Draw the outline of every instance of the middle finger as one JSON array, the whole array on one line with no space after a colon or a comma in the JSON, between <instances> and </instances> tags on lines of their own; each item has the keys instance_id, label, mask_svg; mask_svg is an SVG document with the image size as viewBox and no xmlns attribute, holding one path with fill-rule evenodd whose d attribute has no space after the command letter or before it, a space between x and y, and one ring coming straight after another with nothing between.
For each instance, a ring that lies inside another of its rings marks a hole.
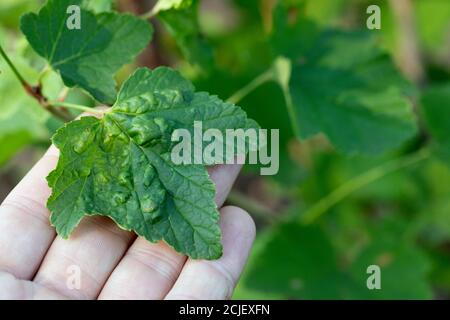
<instances>
[{"instance_id":1,"label":"middle finger","mask_svg":"<svg viewBox=\"0 0 450 320\"><path fill-rule=\"evenodd\" d=\"M129 249L120 263L114 271L100 294L100 299L162 299L169 291L177 279L186 260L186 257L178 253L162 241L155 244L150 243L139 237ZM216 196L215 200L218 207L221 207L227 196L240 170L241 165L221 165L209 169L209 173L216 186Z\"/></svg>"}]
</instances>

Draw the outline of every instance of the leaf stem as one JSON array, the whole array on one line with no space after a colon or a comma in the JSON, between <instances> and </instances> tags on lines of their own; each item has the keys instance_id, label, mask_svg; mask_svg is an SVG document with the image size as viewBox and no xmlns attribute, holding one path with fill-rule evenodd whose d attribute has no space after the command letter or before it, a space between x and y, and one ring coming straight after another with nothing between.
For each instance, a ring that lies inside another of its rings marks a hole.
<instances>
[{"instance_id":1,"label":"leaf stem","mask_svg":"<svg viewBox=\"0 0 450 320\"><path fill-rule=\"evenodd\" d=\"M67 122L73 120L73 118L67 110L59 109L53 105L49 105L44 103L43 105L42 103L43 108L45 109L54 116L59 119L63 121L63 122Z\"/></svg>"},{"instance_id":2,"label":"leaf stem","mask_svg":"<svg viewBox=\"0 0 450 320\"><path fill-rule=\"evenodd\" d=\"M257 88L263 84L270 81L274 80L273 74L272 70L268 70L255 78L249 83L245 86L237 91L231 96L227 99L227 102L235 104L239 102L240 101Z\"/></svg>"},{"instance_id":3,"label":"leaf stem","mask_svg":"<svg viewBox=\"0 0 450 320\"><path fill-rule=\"evenodd\" d=\"M150 10L145 13L141 15L140 16L141 19L147 20L152 18L158 14L160 12L158 11L154 11L156 10L152 9Z\"/></svg>"},{"instance_id":4,"label":"leaf stem","mask_svg":"<svg viewBox=\"0 0 450 320\"><path fill-rule=\"evenodd\" d=\"M61 91L58 96L58 101L59 101L63 102L66 98L69 92L69 88L68 87L64 87Z\"/></svg>"},{"instance_id":5,"label":"leaf stem","mask_svg":"<svg viewBox=\"0 0 450 320\"><path fill-rule=\"evenodd\" d=\"M353 178L342 185L323 198L303 214L300 218L300 222L303 224L309 224L315 221L332 207L357 190L389 174L413 165L429 157L430 153L428 149L423 148L416 152L390 161L373 168Z\"/></svg>"},{"instance_id":6,"label":"leaf stem","mask_svg":"<svg viewBox=\"0 0 450 320\"><path fill-rule=\"evenodd\" d=\"M25 79L24 79L15 66L9 58L5 51L3 49L1 45L0 46L0 54L4 59L11 69L20 82L24 87L31 87Z\"/></svg>"},{"instance_id":7,"label":"leaf stem","mask_svg":"<svg viewBox=\"0 0 450 320\"><path fill-rule=\"evenodd\" d=\"M38 83L41 83L43 78L45 77L45 76L51 69L49 64L46 64L45 66L40 72L38 76Z\"/></svg>"},{"instance_id":8,"label":"leaf stem","mask_svg":"<svg viewBox=\"0 0 450 320\"><path fill-rule=\"evenodd\" d=\"M296 136L299 140L301 136L300 133L300 128L296 120L297 119L297 115L295 109L292 99L291 93L289 88L282 88L283 94L285 101L286 106L291 124L291 126L295 136Z\"/></svg>"},{"instance_id":9,"label":"leaf stem","mask_svg":"<svg viewBox=\"0 0 450 320\"><path fill-rule=\"evenodd\" d=\"M49 101L48 104L54 107L62 107L77 110L84 112L87 112L95 114L102 115L105 113L103 112L89 107L71 103L65 102L53 101Z\"/></svg>"}]
</instances>

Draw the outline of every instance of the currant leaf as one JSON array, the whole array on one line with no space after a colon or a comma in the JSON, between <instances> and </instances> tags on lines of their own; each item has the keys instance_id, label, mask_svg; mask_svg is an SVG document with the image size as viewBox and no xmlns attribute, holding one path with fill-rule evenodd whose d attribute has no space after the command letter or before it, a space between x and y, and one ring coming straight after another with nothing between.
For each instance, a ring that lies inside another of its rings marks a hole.
<instances>
[{"instance_id":1,"label":"currant leaf","mask_svg":"<svg viewBox=\"0 0 450 320\"><path fill-rule=\"evenodd\" d=\"M207 69L211 68L213 61L213 53L208 41L201 35L200 28L198 21L198 0L181 0L165 1L159 1L156 6L159 12L158 16L169 32L174 38L184 56L191 64Z\"/></svg>"},{"instance_id":2,"label":"currant leaf","mask_svg":"<svg viewBox=\"0 0 450 320\"><path fill-rule=\"evenodd\" d=\"M338 150L351 154L380 154L395 148L416 134L417 130L416 120L412 108L412 103L408 97L409 84L401 76L387 55L379 48L376 37L368 32L360 31L321 30L312 22L301 16L293 26L287 23L281 7L275 15L276 30L272 40L273 49L276 54L288 56L292 61L292 72L289 84L289 89L294 109L290 116L298 128L299 138L308 138L322 132ZM288 41L292 36L300 43Z\"/></svg>"},{"instance_id":3,"label":"currant leaf","mask_svg":"<svg viewBox=\"0 0 450 320\"><path fill-rule=\"evenodd\" d=\"M170 136L176 128L192 129L194 121L202 121L205 128L213 127L222 131L248 126L251 122L239 107L225 103L203 92L195 92L194 87L177 72L161 66L153 71L145 68L138 69L122 86L115 104L101 119L85 117L67 124L56 133L52 141L60 150L61 154L57 167L48 177L48 182L53 191L48 201L48 207L52 213L51 222L62 237L67 238L81 220L84 215L104 215L110 217L122 228L134 231L148 240L154 242L163 239L177 250L194 258L215 259L221 256L222 251L220 230L218 224L219 215L214 201L215 189L204 165L175 165L170 158L171 145Z\"/></svg>"},{"instance_id":4,"label":"currant leaf","mask_svg":"<svg viewBox=\"0 0 450 320\"><path fill-rule=\"evenodd\" d=\"M114 75L123 65L130 62L146 47L152 36L152 28L147 22L128 14L120 14L113 12L107 12L95 14L84 9L82 0L49 0L38 14L28 13L21 18L21 29L27 38L30 44L38 54L46 59L53 69L59 71L65 84L69 87L79 86L89 92L94 98L103 103L111 104L115 101L116 93ZM80 5L80 28L68 29L67 20L70 15L66 12L71 5Z\"/></svg>"}]
</instances>

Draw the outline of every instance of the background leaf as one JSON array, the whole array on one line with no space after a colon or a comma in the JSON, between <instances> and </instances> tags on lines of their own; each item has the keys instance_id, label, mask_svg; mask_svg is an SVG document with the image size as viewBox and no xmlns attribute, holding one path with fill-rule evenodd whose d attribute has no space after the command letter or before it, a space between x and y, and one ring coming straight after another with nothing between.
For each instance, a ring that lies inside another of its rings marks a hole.
<instances>
[{"instance_id":1,"label":"background leaf","mask_svg":"<svg viewBox=\"0 0 450 320\"><path fill-rule=\"evenodd\" d=\"M416 133L415 119L412 112L412 106L405 94L407 84L395 69L389 58L378 48L375 37L368 32L318 31L314 24L301 16L293 26L287 25L286 17L281 18L276 16L281 26L273 37L274 51L292 58L294 63L290 85L290 89L295 110L292 120L298 124L301 138L307 138L323 132L333 145L344 152L374 154L385 152L398 146ZM289 40L295 38L301 45ZM281 7L277 12L283 12Z\"/></svg>"},{"instance_id":2,"label":"background leaf","mask_svg":"<svg viewBox=\"0 0 450 320\"><path fill-rule=\"evenodd\" d=\"M340 256L337 247L331 243L329 234L318 226L302 226L296 222L285 223L271 232L270 236L266 236L265 243L257 256L250 261L250 266L245 275L246 287L257 292L264 292L268 294L281 294L285 298L316 299L426 299L430 298L430 290L426 282L425 275L429 268L429 263L425 255L405 240L399 240L396 231L401 231L404 225L387 221L371 230L369 240L350 261L346 261L345 256ZM366 271L369 265L378 265L381 270L381 290L369 290L365 284L369 276Z\"/></svg>"},{"instance_id":3,"label":"background leaf","mask_svg":"<svg viewBox=\"0 0 450 320\"><path fill-rule=\"evenodd\" d=\"M330 299L338 297L338 283L341 276L337 268L337 263L334 251L329 241L321 230L316 227L302 227L294 223L288 223L280 226L274 231L263 252L250 264L254 266L248 270L247 284L250 288L269 293L280 293L287 298L293 298L312 299L320 297Z\"/></svg>"},{"instance_id":4,"label":"background leaf","mask_svg":"<svg viewBox=\"0 0 450 320\"><path fill-rule=\"evenodd\" d=\"M198 19L198 0L194 0L190 1L182 1L158 2L157 7L161 10L158 15L161 20L169 32L174 38L184 56L191 64L196 65L207 70L212 67L213 59L213 53L208 41L201 35Z\"/></svg>"},{"instance_id":5,"label":"background leaf","mask_svg":"<svg viewBox=\"0 0 450 320\"><path fill-rule=\"evenodd\" d=\"M65 12L70 5L82 5L82 0L49 0L45 6L41 9L38 15L31 13L21 17L21 29L36 52L47 60L54 69L59 71L66 85L70 87L78 86L86 90L96 99L101 102L110 104L114 102L116 94L115 83L113 76L121 66L133 60L138 53L144 49L151 38L152 32L151 26L144 21L128 14L104 13L95 15L83 9L81 11L81 29L67 29L66 22L69 15Z\"/></svg>"}]
</instances>

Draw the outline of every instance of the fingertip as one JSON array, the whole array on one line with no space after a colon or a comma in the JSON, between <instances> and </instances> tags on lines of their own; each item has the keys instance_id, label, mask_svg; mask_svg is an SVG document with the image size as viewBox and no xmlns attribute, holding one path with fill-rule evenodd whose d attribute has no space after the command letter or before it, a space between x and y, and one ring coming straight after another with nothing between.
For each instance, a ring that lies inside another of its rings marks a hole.
<instances>
[{"instance_id":1,"label":"fingertip","mask_svg":"<svg viewBox=\"0 0 450 320\"><path fill-rule=\"evenodd\" d=\"M232 206L226 206L221 209L221 219L220 224L222 232L223 255L217 262L225 266L229 270L230 270L236 280L238 279L240 274L246 263L255 239L256 231L255 223L249 214L244 210L238 207Z\"/></svg>"},{"instance_id":2,"label":"fingertip","mask_svg":"<svg viewBox=\"0 0 450 320\"><path fill-rule=\"evenodd\" d=\"M245 237L249 238L253 242L256 235L256 226L254 221L250 214L246 211L239 207L233 206L224 206L221 210L221 226L223 223L225 227L226 226L231 225L235 231L247 236Z\"/></svg>"},{"instance_id":3,"label":"fingertip","mask_svg":"<svg viewBox=\"0 0 450 320\"><path fill-rule=\"evenodd\" d=\"M253 242L255 235L255 225L253 220L247 212L240 208L232 206L226 206L221 209L221 221L223 252L222 257L216 260L200 260L188 259L177 281L165 299L227 299L231 298L234 288L238 280L247 261Z\"/></svg>"}]
</instances>

